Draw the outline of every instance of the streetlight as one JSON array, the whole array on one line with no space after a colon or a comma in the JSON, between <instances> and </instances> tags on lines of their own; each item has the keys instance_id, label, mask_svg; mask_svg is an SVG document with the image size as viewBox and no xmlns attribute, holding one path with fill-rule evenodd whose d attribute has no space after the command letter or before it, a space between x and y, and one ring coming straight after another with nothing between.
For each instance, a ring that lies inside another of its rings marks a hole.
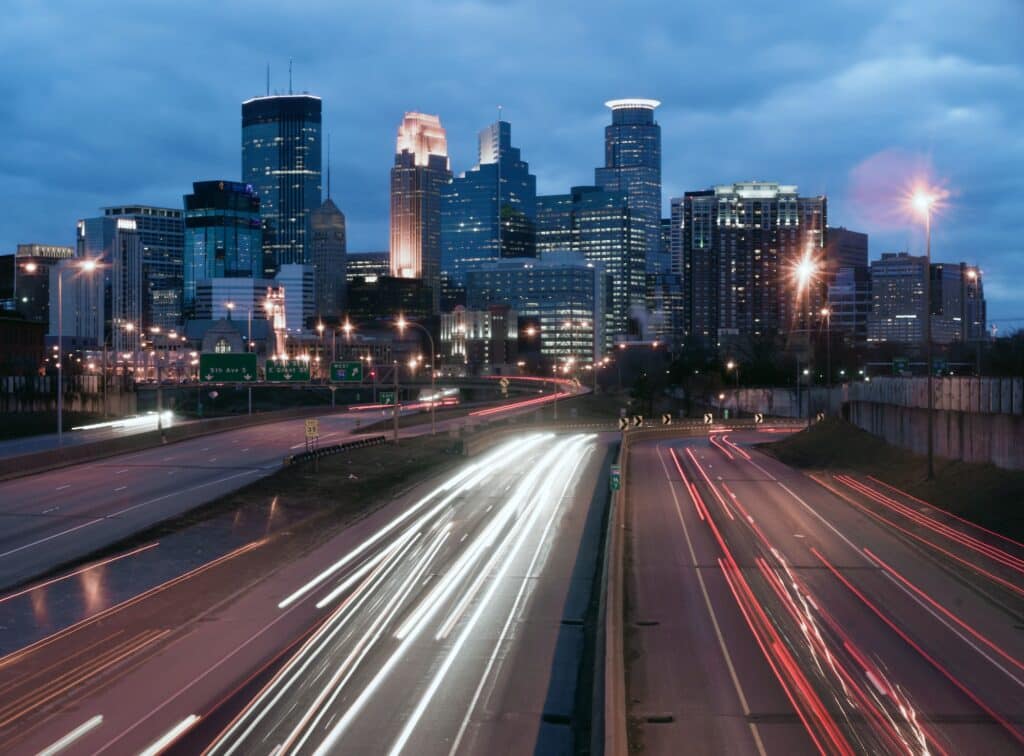
<instances>
[{"instance_id":1,"label":"streetlight","mask_svg":"<svg viewBox=\"0 0 1024 756\"><path fill-rule=\"evenodd\" d=\"M417 328L422 331L427 335L431 349L431 362L430 366L431 386L431 434L436 435L435 408L436 404L435 387L435 379L436 367L435 362L437 353L432 336L429 330L420 324L412 321L407 321L404 317L404 315L400 315L396 322L399 332L403 334L406 327L412 327ZM396 394L396 423L397 421L397 392ZM396 361L396 371L398 369Z\"/></svg>"},{"instance_id":2,"label":"streetlight","mask_svg":"<svg viewBox=\"0 0 1024 756\"><path fill-rule=\"evenodd\" d=\"M739 387L739 367L738 363L730 359L726 364L727 371L732 371L734 372L736 388L737 392Z\"/></svg>"},{"instance_id":3,"label":"streetlight","mask_svg":"<svg viewBox=\"0 0 1024 756\"><path fill-rule=\"evenodd\" d=\"M57 406L58 446L63 447L63 426L62 422L63 404L63 317L62 286L64 273L75 268L84 273L91 274L97 269L97 260L88 257L77 264L73 264L67 268L61 266L57 268L58 290L58 330L57 365L58 371Z\"/></svg>"},{"instance_id":4,"label":"streetlight","mask_svg":"<svg viewBox=\"0 0 1024 756\"><path fill-rule=\"evenodd\" d=\"M826 383L829 390L831 390L832 386L831 355L831 309L828 307L823 307L820 313L826 320L827 358L826 357L827 373L827 379ZM831 404L831 395L828 402Z\"/></svg>"},{"instance_id":5,"label":"streetlight","mask_svg":"<svg viewBox=\"0 0 1024 756\"><path fill-rule=\"evenodd\" d=\"M931 306L931 251L931 220L932 210L938 200L937 194L927 189L917 189L911 199L916 212L924 218L926 238L926 261L924 295L925 311L925 322L924 333L927 380L926 388L927 396L927 480L934 479L933 443L933 414L934 406L932 371Z\"/></svg>"}]
</instances>

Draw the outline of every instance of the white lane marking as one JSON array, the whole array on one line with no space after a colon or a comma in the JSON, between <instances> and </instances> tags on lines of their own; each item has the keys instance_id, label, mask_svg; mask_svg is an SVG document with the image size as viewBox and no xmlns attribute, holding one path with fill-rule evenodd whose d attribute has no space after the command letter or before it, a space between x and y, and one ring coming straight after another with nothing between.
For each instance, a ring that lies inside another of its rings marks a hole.
<instances>
[{"instance_id":1,"label":"white lane marking","mask_svg":"<svg viewBox=\"0 0 1024 756\"><path fill-rule=\"evenodd\" d=\"M214 462L218 459L217 457L213 457L209 459L209 462Z\"/></svg>"},{"instance_id":2,"label":"white lane marking","mask_svg":"<svg viewBox=\"0 0 1024 756\"><path fill-rule=\"evenodd\" d=\"M745 716L749 719L751 711L723 636L700 569L694 569L696 574L718 643ZM668 481L678 518L682 527L692 564L696 567L698 561L687 526L685 522L673 482L661 451L661 444L657 444L656 452L663 469L665 476ZM766 752L757 727L754 722L748 722L757 751L762 756L766 756Z\"/></svg>"},{"instance_id":3,"label":"white lane marking","mask_svg":"<svg viewBox=\"0 0 1024 756\"><path fill-rule=\"evenodd\" d=\"M54 506L42 511L41 514L47 514L54 511L59 510L60 506Z\"/></svg>"},{"instance_id":4,"label":"white lane marking","mask_svg":"<svg viewBox=\"0 0 1024 756\"><path fill-rule=\"evenodd\" d=\"M103 715L96 715L77 727L49 746L38 753L37 756L53 756L66 748L83 736L103 723Z\"/></svg>"},{"instance_id":5,"label":"white lane marking","mask_svg":"<svg viewBox=\"0 0 1024 756\"><path fill-rule=\"evenodd\" d=\"M116 475L119 475L129 471L129 468L124 468L126 469L122 469L115 472Z\"/></svg>"},{"instance_id":6,"label":"white lane marking","mask_svg":"<svg viewBox=\"0 0 1024 756\"><path fill-rule=\"evenodd\" d=\"M127 486L121 486L119 487L114 489L114 492L119 492L125 490L126 490Z\"/></svg>"},{"instance_id":7,"label":"white lane marking","mask_svg":"<svg viewBox=\"0 0 1024 756\"><path fill-rule=\"evenodd\" d=\"M64 490L70 487L71 484L65 484L60 486L59 486L54 490L59 491Z\"/></svg>"},{"instance_id":8,"label":"white lane marking","mask_svg":"<svg viewBox=\"0 0 1024 756\"><path fill-rule=\"evenodd\" d=\"M247 448L240 449L240 452L248 452L249 450L248 446Z\"/></svg>"},{"instance_id":9,"label":"white lane marking","mask_svg":"<svg viewBox=\"0 0 1024 756\"><path fill-rule=\"evenodd\" d=\"M881 570L889 580L948 629L1008 677L1019 686L1024 688L1024 682L1009 671L967 637L913 593L885 571ZM837 535L855 551L861 559L873 566L877 567L874 561L856 547L819 513L780 481L777 481L778 485L788 492L792 497Z\"/></svg>"},{"instance_id":10,"label":"white lane marking","mask_svg":"<svg viewBox=\"0 0 1024 756\"><path fill-rule=\"evenodd\" d=\"M187 717L172 728L146 749L141 752L140 756L156 756L172 743L195 723L200 718L194 714Z\"/></svg>"},{"instance_id":11,"label":"white lane marking","mask_svg":"<svg viewBox=\"0 0 1024 756\"><path fill-rule=\"evenodd\" d=\"M135 509L175 496L179 496L188 492L227 481L241 476L255 474L259 470L248 470L210 481L178 491L171 492L160 496L131 506L114 513L102 516L59 532L7 551L0 554L0 559L44 543L54 539L74 532L109 518L115 517Z\"/></svg>"}]
</instances>

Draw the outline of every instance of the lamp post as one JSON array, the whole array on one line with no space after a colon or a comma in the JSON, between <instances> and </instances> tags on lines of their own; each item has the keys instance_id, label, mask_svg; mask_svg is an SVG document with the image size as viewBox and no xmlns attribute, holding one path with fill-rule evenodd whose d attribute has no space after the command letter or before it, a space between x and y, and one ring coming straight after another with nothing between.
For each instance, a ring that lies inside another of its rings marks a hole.
<instances>
[{"instance_id":1,"label":"lamp post","mask_svg":"<svg viewBox=\"0 0 1024 756\"><path fill-rule=\"evenodd\" d=\"M936 200L935 196L930 192L919 190L913 197L914 205L924 218L926 238L926 260L924 293L925 315L924 327L925 357L927 376L926 390L927 394L927 479L931 481L934 477L934 463L933 459L934 447L933 429L934 419L933 374L932 357L931 318L931 212Z\"/></svg>"},{"instance_id":2,"label":"lamp post","mask_svg":"<svg viewBox=\"0 0 1024 756\"><path fill-rule=\"evenodd\" d=\"M318 370L318 377L322 382L324 377L323 370L323 362L324 342L323 344L325 326L323 322L319 321L317 324L316 329L318 333L318 358L317 362Z\"/></svg>"},{"instance_id":3,"label":"lamp post","mask_svg":"<svg viewBox=\"0 0 1024 756\"><path fill-rule=\"evenodd\" d=\"M64 274L68 270L62 267L57 267L58 291L58 362L57 410L58 446L63 447L63 424L62 420L63 406L63 315L62 286ZM86 259L74 266L89 275L97 269L96 259Z\"/></svg>"},{"instance_id":4,"label":"lamp post","mask_svg":"<svg viewBox=\"0 0 1024 756\"><path fill-rule=\"evenodd\" d=\"M436 367L435 363L436 359L436 351L433 339L430 331L420 324L412 321L408 321L400 315L396 323L400 333L404 333L404 329L409 326L417 328L424 332L427 336L431 349L430 371L431 381L431 400L430 404L431 414L431 434L436 435L435 410L436 402L435 379ZM397 432L397 413L396 415L396 434Z\"/></svg>"}]
</instances>

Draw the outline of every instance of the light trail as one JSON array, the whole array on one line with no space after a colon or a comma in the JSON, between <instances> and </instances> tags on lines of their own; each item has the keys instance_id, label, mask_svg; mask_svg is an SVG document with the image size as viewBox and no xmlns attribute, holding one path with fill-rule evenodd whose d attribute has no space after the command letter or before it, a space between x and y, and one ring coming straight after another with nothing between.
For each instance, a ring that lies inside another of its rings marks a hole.
<instances>
[{"instance_id":1,"label":"light trail","mask_svg":"<svg viewBox=\"0 0 1024 756\"><path fill-rule=\"evenodd\" d=\"M64 750L89 732L103 723L103 715L96 715L77 727L49 746L38 753L37 756L54 756Z\"/></svg>"},{"instance_id":2,"label":"light trail","mask_svg":"<svg viewBox=\"0 0 1024 756\"><path fill-rule=\"evenodd\" d=\"M140 753L139 756L156 756L162 752L197 722L200 718L194 714L187 717L176 725L151 745Z\"/></svg>"},{"instance_id":3,"label":"light trail","mask_svg":"<svg viewBox=\"0 0 1024 756\"><path fill-rule=\"evenodd\" d=\"M409 629L399 646L381 666L377 673L363 689L314 752L318 756L330 754L347 729L433 619L436 614L459 586L460 582L453 580L447 584L443 592L435 594L435 601L420 615L418 623ZM528 496L552 465L552 461L558 461L575 439L557 442L550 452L537 464L531 468L510 499L496 513L487 529L477 539L487 539L491 537L490 528L498 522L502 529L509 518L501 513L512 512L520 500L532 505L528 511L537 512L537 499L531 502ZM513 543L513 539L523 528L506 530L501 544ZM460 560L460 564L449 571L461 570L461 577L465 578L471 562ZM520 523L534 520L530 514L519 519ZM495 560L502 550L500 546L495 551Z\"/></svg>"}]
</instances>

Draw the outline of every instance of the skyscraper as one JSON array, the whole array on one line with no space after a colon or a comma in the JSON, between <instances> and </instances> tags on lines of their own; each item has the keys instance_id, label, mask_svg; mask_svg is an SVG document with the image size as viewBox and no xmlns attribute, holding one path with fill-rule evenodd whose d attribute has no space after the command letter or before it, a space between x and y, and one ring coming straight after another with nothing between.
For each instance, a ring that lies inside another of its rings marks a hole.
<instances>
[{"instance_id":1,"label":"skyscraper","mask_svg":"<svg viewBox=\"0 0 1024 756\"><path fill-rule=\"evenodd\" d=\"M460 286L464 284L464 272L474 264L510 257L535 257L536 180L526 162L521 159L519 149L511 146L511 128L509 123L499 120L479 133L479 163L472 169L457 177L443 188L441 218L442 274Z\"/></svg>"},{"instance_id":2,"label":"skyscraper","mask_svg":"<svg viewBox=\"0 0 1024 756\"><path fill-rule=\"evenodd\" d=\"M263 227L264 273L270 278L282 264L312 264L310 213L321 205L321 98L307 94L255 97L242 103L242 182L253 186L258 193Z\"/></svg>"},{"instance_id":3,"label":"skyscraper","mask_svg":"<svg viewBox=\"0 0 1024 756\"><path fill-rule=\"evenodd\" d=\"M608 349L616 337L626 336L630 332L629 321L631 307L643 308L645 301L645 286L642 229L634 222L625 191L605 191L599 187L572 187L568 195L544 195L537 198L537 250L540 255L559 251L581 252L586 260L600 262L611 279L611 290L606 311L605 335Z\"/></svg>"},{"instance_id":4,"label":"skyscraper","mask_svg":"<svg viewBox=\"0 0 1024 756\"><path fill-rule=\"evenodd\" d=\"M643 255L649 272L657 272L660 250L661 194L661 128L654 119L654 109L660 105L658 100L642 99L618 99L604 103L612 110L612 123L605 128L605 166L595 170L595 183L606 190L625 192L634 218L643 232Z\"/></svg>"},{"instance_id":5,"label":"skyscraper","mask_svg":"<svg viewBox=\"0 0 1024 756\"><path fill-rule=\"evenodd\" d=\"M29 321L49 322L49 268L59 265L60 261L74 256L75 252L74 247L38 244L18 244L15 255L11 256L12 269L11 274L13 309Z\"/></svg>"},{"instance_id":6,"label":"skyscraper","mask_svg":"<svg viewBox=\"0 0 1024 756\"><path fill-rule=\"evenodd\" d=\"M330 197L328 192L328 197L321 206L311 214L311 224L313 244L313 262L315 293L315 311L320 317L339 318L345 309L346 293L346 221L344 215Z\"/></svg>"},{"instance_id":7,"label":"skyscraper","mask_svg":"<svg viewBox=\"0 0 1024 756\"><path fill-rule=\"evenodd\" d=\"M204 280L220 278L263 278L262 236L259 197L252 185L228 181L202 181L193 183L193 193L184 196L185 220L183 308L190 318L195 316L197 283Z\"/></svg>"},{"instance_id":8,"label":"skyscraper","mask_svg":"<svg viewBox=\"0 0 1024 756\"><path fill-rule=\"evenodd\" d=\"M104 339L115 352L132 352L138 349L140 334L145 326L142 322L143 307L142 243L135 218L107 216L77 221L76 257L97 259L102 273L102 307L89 306L102 318ZM55 287L51 274L51 322L55 322L53 313L56 309L54 302ZM92 301L91 296L82 298Z\"/></svg>"},{"instance_id":9,"label":"skyscraper","mask_svg":"<svg viewBox=\"0 0 1024 756\"><path fill-rule=\"evenodd\" d=\"M708 191L686 192L681 205L674 199L673 212L681 242L681 263L684 289L684 336L713 348L735 338L747 339L790 333L799 311L806 311L810 299L798 300L793 275L797 262L807 254L820 261L823 250L827 205L825 196L799 197L797 187L768 182L748 182L718 186Z\"/></svg>"},{"instance_id":10,"label":"skyscraper","mask_svg":"<svg viewBox=\"0 0 1024 756\"><path fill-rule=\"evenodd\" d=\"M431 288L435 311L439 310L441 289L441 191L451 179L445 132L438 116L407 111L398 129L395 160L391 173L391 213L390 270L393 277L422 279Z\"/></svg>"},{"instance_id":11,"label":"skyscraper","mask_svg":"<svg viewBox=\"0 0 1024 756\"><path fill-rule=\"evenodd\" d=\"M166 329L174 328L182 323L183 256L184 228L181 209L138 205L104 207L104 215L113 218L128 218L133 220L142 245L142 324L144 328L156 326Z\"/></svg>"}]
</instances>

